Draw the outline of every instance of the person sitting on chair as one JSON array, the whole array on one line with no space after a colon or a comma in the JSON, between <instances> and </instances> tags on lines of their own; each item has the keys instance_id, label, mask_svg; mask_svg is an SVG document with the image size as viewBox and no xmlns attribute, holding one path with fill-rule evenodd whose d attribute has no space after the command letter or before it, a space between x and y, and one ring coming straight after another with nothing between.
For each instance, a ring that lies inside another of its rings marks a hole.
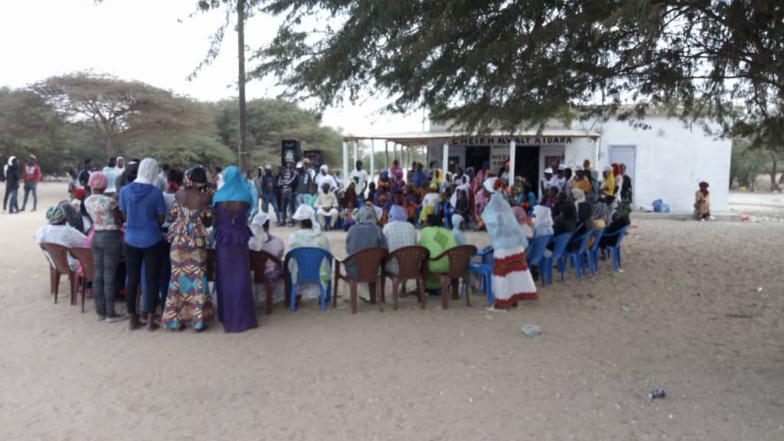
<instances>
[{"instance_id":1,"label":"person sitting on chair","mask_svg":"<svg viewBox=\"0 0 784 441\"><path fill-rule=\"evenodd\" d=\"M318 196L313 206L318 210L317 214L320 224L327 230L335 229L334 228L338 220L338 203L336 195L330 191L330 183L323 183L321 187L321 191ZM330 226L326 224L326 216L331 216Z\"/></svg>"}]
</instances>

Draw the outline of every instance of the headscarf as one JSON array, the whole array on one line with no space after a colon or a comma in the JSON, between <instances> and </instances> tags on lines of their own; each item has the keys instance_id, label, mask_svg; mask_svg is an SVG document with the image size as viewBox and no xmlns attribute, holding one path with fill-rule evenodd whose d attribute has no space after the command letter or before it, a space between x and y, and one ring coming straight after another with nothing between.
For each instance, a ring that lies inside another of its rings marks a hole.
<instances>
[{"instance_id":1,"label":"headscarf","mask_svg":"<svg viewBox=\"0 0 784 441\"><path fill-rule=\"evenodd\" d=\"M485 190L491 193L496 193L496 189L495 187L498 180L498 178L496 177L490 177L483 182L483 186Z\"/></svg>"},{"instance_id":2,"label":"headscarf","mask_svg":"<svg viewBox=\"0 0 784 441\"><path fill-rule=\"evenodd\" d=\"M357 224L375 224L377 221L376 212L374 208L366 205L359 210L357 217Z\"/></svg>"},{"instance_id":3,"label":"headscarf","mask_svg":"<svg viewBox=\"0 0 784 441\"><path fill-rule=\"evenodd\" d=\"M461 228L464 221L463 216L459 214L453 214L451 219L452 225L452 233L457 245L465 245L466 241L465 236Z\"/></svg>"},{"instance_id":4,"label":"headscarf","mask_svg":"<svg viewBox=\"0 0 784 441\"><path fill-rule=\"evenodd\" d=\"M591 179L594 181L599 181L601 176L600 171L596 169L592 169L594 170L591 170Z\"/></svg>"},{"instance_id":5,"label":"headscarf","mask_svg":"<svg viewBox=\"0 0 784 441\"><path fill-rule=\"evenodd\" d=\"M470 190L470 179L467 175L462 175L459 182L451 196L450 201L452 207L456 207L458 198L459 191L464 191L468 194Z\"/></svg>"},{"instance_id":6,"label":"headscarf","mask_svg":"<svg viewBox=\"0 0 784 441\"><path fill-rule=\"evenodd\" d=\"M320 170L328 173L328 166L325 164L324 164L320 166Z\"/></svg>"},{"instance_id":7,"label":"headscarf","mask_svg":"<svg viewBox=\"0 0 784 441\"><path fill-rule=\"evenodd\" d=\"M594 208L593 217L594 220L604 220L606 226L609 226L610 222L610 214L608 206L603 202L597 202Z\"/></svg>"},{"instance_id":8,"label":"headscarf","mask_svg":"<svg viewBox=\"0 0 784 441\"><path fill-rule=\"evenodd\" d=\"M78 188L73 191L73 197L77 200L81 201L85 200L86 196L86 190L83 188Z\"/></svg>"},{"instance_id":9,"label":"headscarf","mask_svg":"<svg viewBox=\"0 0 784 441\"><path fill-rule=\"evenodd\" d=\"M58 208L63 211L67 224L79 231L84 233L84 222L80 212L79 213L71 202L67 201L63 201L58 204Z\"/></svg>"},{"instance_id":10,"label":"headscarf","mask_svg":"<svg viewBox=\"0 0 784 441\"><path fill-rule=\"evenodd\" d=\"M548 228L553 226L553 222L550 208L543 205L536 205L533 209L534 218L533 221L535 228Z\"/></svg>"},{"instance_id":11,"label":"headscarf","mask_svg":"<svg viewBox=\"0 0 784 441\"><path fill-rule=\"evenodd\" d=\"M522 207L518 206L513 206L512 211L518 223L518 224L522 225L527 224L527 220L528 218L525 211Z\"/></svg>"},{"instance_id":12,"label":"headscarf","mask_svg":"<svg viewBox=\"0 0 784 441\"><path fill-rule=\"evenodd\" d=\"M210 185L209 185L212 181L212 177L209 169L200 165L195 165L197 166L192 167L185 172L183 179L183 188L188 189L194 188L211 195L215 193L215 189ZM201 169L203 171L206 178L206 182L200 183L193 182L191 177L193 172L198 169Z\"/></svg>"},{"instance_id":13,"label":"headscarf","mask_svg":"<svg viewBox=\"0 0 784 441\"><path fill-rule=\"evenodd\" d=\"M256 214L253 219L251 223L251 227L256 235L256 229L261 232L265 231L264 230L264 225L268 223L270 219L270 217L267 213L261 212Z\"/></svg>"},{"instance_id":14,"label":"headscarf","mask_svg":"<svg viewBox=\"0 0 784 441\"><path fill-rule=\"evenodd\" d=\"M66 219L66 215L62 207L58 205L59 206L54 206L49 208L46 213L46 217L47 221L50 225L61 225L65 223Z\"/></svg>"},{"instance_id":15,"label":"headscarf","mask_svg":"<svg viewBox=\"0 0 784 441\"><path fill-rule=\"evenodd\" d=\"M151 158L146 158L141 161L138 169L137 176L134 182L136 183L143 184L154 185L157 179L159 172L158 162Z\"/></svg>"},{"instance_id":16,"label":"headscarf","mask_svg":"<svg viewBox=\"0 0 784 441\"><path fill-rule=\"evenodd\" d=\"M108 178L103 172L99 171L94 171L96 172L91 173L88 181L88 185L92 190L99 189L106 189L108 186Z\"/></svg>"},{"instance_id":17,"label":"headscarf","mask_svg":"<svg viewBox=\"0 0 784 441\"><path fill-rule=\"evenodd\" d=\"M264 225L269 222L269 215L265 213L261 212L253 217L250 227L253 235L249 240L249 247L253 250L260 251L265 243L269 240L269 238L264 229Z\"/></svg>"},{"instance_id":18,"label":"headscarf","mask_svg":"<svg viewBox=\"0 0 784 441\"><path fill-rule=\"evenodd\" d=\"M613 175L616 176L622 176L622 172L619 164L617 163L612 163L611 166L613 171Z\"/></svg>"},{"instance_id":19,"label":"headscarf","mask_svg":"<svg viewBox=\"0 0 784 441\"><path fill-rule=\"evenodd\" d=\"M390 210L389 215L389 222L393 222L398 221L404 222L408 220L408 215L406 211L402 206L398 205L393 205Z\"/></svg>"},{"instance_id":20,"label":"headscarf","mask_svg":"<svg viewBox=\"0 0 784 441\"><path fill-rule=\"evenodd\" d=\"M572 188L571 191L572 198L574 199L575 205L578 205L585 202L586 201L586 197L585 193L582 189L576 188Z\"/></svg>"},{"instance_id":21,"label":"headscarf","mask_svg":"<svg viewBox=\"0 0 784 441\"><path fill-rule=\"evenodd\" d=\"M123 167L119 167L119 165L117 165L114 167L118 174L118 175L122 173L125 169L126 166L124 158L122 156L118 156L116 159L116 164L120 164L119 163L122 159L123 163Z\"/></svg>"},{"instance_id":22,"label":"headscarf","mask_svg":"<svg viewBox=\"0 0 784 441\"><path fill-rule=\"evenodd\" d=\"M710 183L703 181L698 184L700 188L700 190L705 196L709 195L709 190L708 192L709 184Z\"/></svg>"},{"instance_id":23,"label":"headscarf","mask_svg":"<svg viewBox=\"0 0 784 441\"><path fill-rule=\"evenodd\" d=\"M504 198L502 194L494 192L491 197L487 205L482 212L481 217L485 224L490 236L493 248L497 250L508 250L527 246L527 241L510 206ZM494 185L496 178L490 178L484 184L486 189L489 183Z\"/></svg>"},{"instance_id":24,"label":"headscarf","mask_svg":"<svg viewBox=\"0 0 784 441\"><path fill-rule=\"evenodd\" d=\"M248 189L246 181L239 169L235 166L229 166L224 172L224 185L213 195L213 207L219 202L246 202L249 206L249 210L252 209L254 202Z\"/></svg>"},{"instance_id":25,"label":"headscarf","mask_svg":"<svg viewBox=\"0 0 784 441\"><path fill-rule=\"evenodd\" d=\"M14 161L16 160L16 156L10 156L7 163L8 166L12 166Z\"/></svg>"}]
</instances>

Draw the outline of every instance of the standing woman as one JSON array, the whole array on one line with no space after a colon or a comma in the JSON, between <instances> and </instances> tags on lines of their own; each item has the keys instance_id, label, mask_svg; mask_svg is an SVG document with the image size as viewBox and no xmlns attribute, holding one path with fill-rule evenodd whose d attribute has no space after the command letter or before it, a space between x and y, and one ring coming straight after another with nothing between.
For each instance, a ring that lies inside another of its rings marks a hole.
<instances>
[{"instance_id":1,"label":"standing woman","mask_svg":"<svg viewBox=\"0 0 784 441\"><path fill-rule=\"evenodd\" d=\"M258 327L253 297L248 242L252 235L247 219L254 202L246 182L237 166L230 166L223 172L223 184L213 197L213 202L215 222L214 235L216 250L216 278L218 302L218 314L225 331L231 333L241 332Z\"/></svg>"},{"instance_id":2,"label":"standing woman","mask_svg":"<svg viewBox=\"0 0 784 441\"><path fill-rule=\"evenodd\" d=\"M212 191L206 186L210 179L207 169L197 165L187 171L183 180L183 188L177 191L171 211L172 218L167 237L170 243L171 274L168 287L168 293L163 314L163 325L170 330L182 330L187 323L197 332L205 330L213 315L213 308L209 298L208 284L206 273L208 238L207 229L212 225Z\"/></svg>"},{"instance_id":3,"label":"standing woman","mask_svg":"<svg viewBox=\"0 0 784 441\"><path fill-rule=\"evenodd\" d=\"M158 291L160 269L160 250L162 237L160 228L164 221L166 211L163 193L154 185L159 172L157 162L151 158L145 158L139 165L137 177L134 182L124 186L120 192L119 206L126 223L125 232L125 253L127 270L126 301L127 309L130 317L129 328L133 330L143 325L136 308L136 303L141 277L142 263L145 267L145 278L144 282L149 293L154 293ZM154 319L158 296L148 295L142 309L142 314L146 316L148 328L151 332L157 328Z\"/></svg>"},{"instance_id":4,"label":"standing woman","mask_svg":"<svg viewBox=\"0 0 784 441\"><path fill-rule=\"evenodd\" d=\"M108 322L116 322L126 318L115 313L115 298L118 288L116 276L122 253L122 242L120 232L120 227L123 223L116 199L104 193L110 184L108 177L102 172L95 172L90 175L88 183L92 190L92 195L85 200L84 204L88 213L93 220L93 234L91 243L94 266L94 278L92 288L96 312L99 318Z\"/></svg>"},{"instance_id":5,"label":"standing woman","mask_svg":"<svg viewBox=\"0 0 784 441\"><path fill-rule=\"evenodd\" d=\"M528 243L509 204L505 201L502 195L496 191L496 178L488 178L484 184L484 190L489 201L482 214L482 218L487 228L494 250L492 284L495 297L494 307L504 309L516 304L520 300L534 300L538 298L535 285L525 259L525 249Z\"/></svg>"}]
</instances>

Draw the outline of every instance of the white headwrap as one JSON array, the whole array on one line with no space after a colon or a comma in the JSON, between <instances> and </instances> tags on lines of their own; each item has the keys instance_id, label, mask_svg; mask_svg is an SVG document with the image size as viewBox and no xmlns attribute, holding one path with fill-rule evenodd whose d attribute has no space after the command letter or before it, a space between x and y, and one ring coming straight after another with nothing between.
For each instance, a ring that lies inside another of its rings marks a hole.
<instances>
[{"instance_id":1,"label":"white headwrap","mask_svg":"<svg viewBox=\"0 0 784 441\"><path fill-rule=\"evenodd\" d=\"M159 171L158 164L154 159L150 158L145 158L140 163L135 183L154 185L155 181L156 182Z\"/></svg>"},{"instance_id":2,"label":"white headwrap","mask_svg":"<svg viewBox=\"0 0 784 441\"><path fill-rule=\"evenodd\" d=\"M534 227L539 228L548 228L553 226L553 222L550 208L542 205L536 205L533 209L534 220L533 218Z\"/></svg>"},{"instance_id":3,"label":"white headwrap","mask_svg":"<svg viewBox=\"0 0 784 441\"><path fill-rule=\"evenodd\" d=\"M261 212L255 215L251 223L251 229L254 235L249 240L249 248L256 251L260 251L265 243L268 239L268 237L264 230L264 224L270 221L269 214Z\"/></svg>"},{"instance_id":4,"label":"white headwrap","mask_svg":"<svg viewBox=\"0 0 784 441\"><path fill-rule=\"evenodd\" d=\"M315 231L320 231L321 227L315 219L315 212L313 208L307 205L300 205L295 212L291 217L293 219L299 221L306 220L310 220L312 224L312 229Z\"/></svg>"},{"instance_id":5,"label":"white headwrap","mask_svg":"<svg viewBox=\"0 0 784 441\"><path fill-rule=\"evenodd\" d=\"M325 164L324 164L320 166L320 170L326 172L328 172L328 166Z\"/></svg>"},{"instance_id":6,"label":"white headwrap","mask_svg":"<svg viewBox=\"0 0 784 441\"><path fill-rule=\"evenodd\" d=\"M116 169L119 173L123 173L121 172L124 171L126 165L125 162L124 158L122 156L118 156L116 159L116 164L120 164L119 163L121 159L123 162L123 166L121 167L118 165L115 166L115 171Z\"/></svg>"},{"instance_id":7,"label":"white headwrap","mask_svg":"<svg viewBox=\"0 0 784 441\"><path fill-rule=\"evenodd\" d=\"M16 156L10 156L8 160L7 165L11 166L13 162L16 158Z\"/></svg>"},{"instance_id":8,"label":"white headwrap","mask_svg":"<svg viewBox=\"0 0 784 441\"><path fill-rule=\"evenodd\" d=\"M496 193L495 186L495 184L498 178L496 177L490 177L484 181L483 185L486 191L487 191L491 193Z\"/></svg>"}]
</instances>

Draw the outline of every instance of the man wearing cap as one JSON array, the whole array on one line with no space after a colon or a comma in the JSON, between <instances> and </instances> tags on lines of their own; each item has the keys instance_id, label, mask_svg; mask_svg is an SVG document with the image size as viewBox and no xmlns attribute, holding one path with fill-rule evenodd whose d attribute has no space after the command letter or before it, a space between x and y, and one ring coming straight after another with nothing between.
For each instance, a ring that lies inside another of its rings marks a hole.
<instances>
[{"instance_id":1,"label":"man wearing cap","mask_svg":"<svg viewBox=\"0 0 784 441\"><path fill-rule=\"evenodd\" d=\"M541 188L541 195L545 198L549 189L553 184L552 179L553 181L553 172L552 168L548 167L544 170L544 178L540 184Z\"/></svg>"},{"instance_id":2,"label":"man wearing cap","mask_svg":"<svg viewBox=\"0 0 784 441\"><path fill-rule=\"evenodd\" d=\"M587 195L591 194L591 184L588 178L583 166L579 165L574 167L575 176L572 182L572 188L578 188L582 190Z\"/></svg>"},{"instance_id":3,"label":"man wearing cap","mask_svg":"<svg viewBox=\"0 0 784 441\"><path fill-rule=\"evenodd\" d=\"M309 158L304 158L302 162L303 162L303 166L305 171L309 174L311 180L315 179L315 175L316 175L315 171L311 165L311 160L310 162Z\"/></svg>"},{"instance_id":4,"label":"man wearing cap","mask_svg":"<svg viewBox=\"0 0 784 441\"><path fill-rule=\"evenodd\" d=\"M40 181L41 177L41 171L39 166L36 162L36 155L30 154L28 158L28 162L25 164L23 172L24 186L24 197L21 211L25 210L28 197L31 191L33 195L33 213L37 208L37 185Z\"/></svg>"},{"instance_id":5,"label":"man wearing cap","mask_svg":"<svg viewBox=\"0 0 784 441\"><path fill-rule=\"evenodd\" d=\"M565 184L566 180L564 176L564 172L566 168L565 164L559 164L557 171L557 175L552 178L551 185L557 188L559 192L562 192Z\"/></svg>"},{"instance_id":6,"label":"man wearing cap","mask_svg":"<svg viewBox=\"0 0 784 441\"><path fill-rule=\"evenodd\" d=\"M271 204L275 213L278 226L281 222L281 217L277 197L278 180L272 173L272 167L269 163L264 166L264 174L260 180L260 192L262 199L262 210L265 214L269 214L269 205Z\"/></svg>"},{"instance_id":7,"label":"man wearing cap","mask_svg":"<svg viewBox=\"0 0 784 441\"><path fill-rule=\"evenodd\" d=\"M309 197L310 187L313 182L312 178L308 172L304 167L304 160L296 163L296 170L298 175L296 191L296 204L297 208L302 205L309 205Z\"/></svg>"},{"instance_id":8,"label":"man wearing cap","mask_svg":"<svg viewBox=\"0 0 784 441\"><path fill-rule=\"evenodd\" d=\"M298 175L294 168L295 164L293 161L287 161L287 168L282 173L278 181L281 191L281 219L278 226L286 226L287 214L294 216L296 201L296 188ZM294 226L293 216L290 220L290 226Z\"/></svg>"}]
</instances>

